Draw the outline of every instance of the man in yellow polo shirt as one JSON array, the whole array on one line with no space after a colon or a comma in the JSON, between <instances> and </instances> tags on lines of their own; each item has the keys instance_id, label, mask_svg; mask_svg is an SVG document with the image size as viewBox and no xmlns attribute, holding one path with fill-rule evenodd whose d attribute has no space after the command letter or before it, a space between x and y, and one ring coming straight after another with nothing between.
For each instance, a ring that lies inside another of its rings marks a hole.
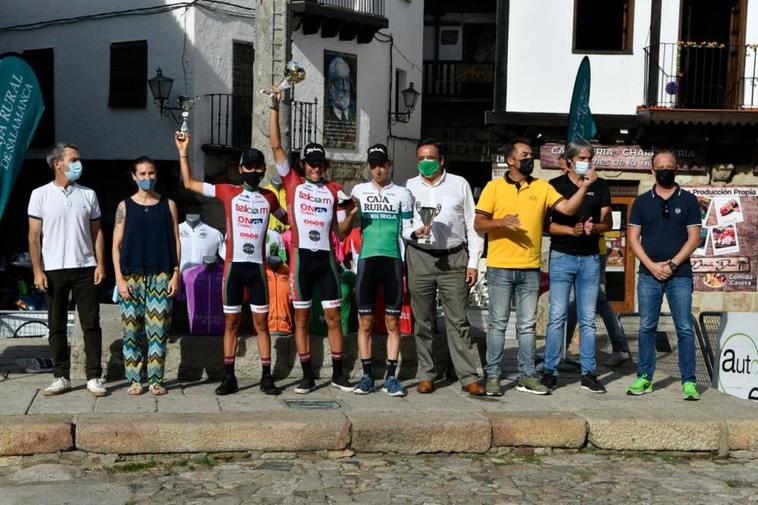
<instances>
[{"instance_id":1,"label":"man in yellow polo shirt","mask_svg":"<svg viewBox=\"0 0 758 505\"><path fill-rule=\"evenodd\" d=\"M527 139L514 139L505 146L504 151L509 169L505 176L491 181L485 186L476 208L475 229L481 234L488 234L487 279L489 294L489 315L487 341L487 373L486 392L488 396L501 396L500 378L506 329L510 313L511 301L515 295L517 323L519 377L516 390L541 395L549 394L550 390L539 382L535 372L536 323L541 261L541 244L546 216L552 208L566 215L572 215L579 209L589 186L598 178L592 169L588 172L575 195L566 200L546 181L531 176L534 164L532 150Z\"/></svg>"}]
</instances>

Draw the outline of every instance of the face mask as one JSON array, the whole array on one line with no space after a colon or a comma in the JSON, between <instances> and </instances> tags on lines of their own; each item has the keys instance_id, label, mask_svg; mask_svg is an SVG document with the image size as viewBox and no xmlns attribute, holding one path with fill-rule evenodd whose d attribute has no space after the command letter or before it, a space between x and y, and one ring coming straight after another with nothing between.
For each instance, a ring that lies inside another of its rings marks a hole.
<instances>
[{"instance_id":1,"label":"face mask","mask_svg":"<svg viewBox=\"0 0 758 505\"><path fill-rule=\"evenodd\" d=\"M152 191L154 188L157 180L155 179L140 179L136 181L137 186L141 189L145 191Z\"/></svg>"},{"instance_id":2,"label":"face mask","mask_svg":"<svg viewBox=\"0 0 758 505\"><path fill-rule=\"evenodd\" d=\"M662 169L660 170L656 170L655 173L656 182L661 186L665 188L669 188L674 185L675 177L675 170L671 169Z\"/></svg>"},{"instance_id":3,"label":"face mask","mask_svg":"<svg viewBox=\"0 0 758 505\"><path fill-rule=\"evenodd\" d=\"M432 160L426 159L421 161L417 163L417 168L421 175L428 178L434 175L440 168L440 164L439 160Z\"/></svg>"},{"instance_id":4,"label":"face mask","mask_svg":"<svg viewBox=\"0 0 758 505\"><path fill-rule=\"evenodd\" d=\"M263 176L263 174L256 172L242 172L242 177L244 181L248 186L253 187L258 187L259 183Z\"/></svg>"},{"instance_id":5,"label":"face mask","mask_svg":"<svg viewBox=\"0 0 758 505\"><path fill-rule=\"evenodd\" d=\"M587 161L577 161L574 165L575 170L576 174L582 176L586 175L590 168L590 163Z\"/></svg>"},{"instance_id":6,"label":"face mask","mask_svg":"<svg viewBox=\"0 0 758 505\"><path fill-rule=\"evenodd\" d=\"M525 176L529 176L533 172L534 166L534 159L530 158L520 160L520 165L519 172Z\"/></svg>"},{"instance_id":7,"label":"face mask","mask_svg":"<svg viewBox=\"0 0 758 505\"><path fill-rule=\"evenodd\" d=\"M83 167L81 161L76 161L68 165L68 171L64 173L66 177L70 182L74 182L79 179L82 173Z\"/></svg>"}]
</instances>

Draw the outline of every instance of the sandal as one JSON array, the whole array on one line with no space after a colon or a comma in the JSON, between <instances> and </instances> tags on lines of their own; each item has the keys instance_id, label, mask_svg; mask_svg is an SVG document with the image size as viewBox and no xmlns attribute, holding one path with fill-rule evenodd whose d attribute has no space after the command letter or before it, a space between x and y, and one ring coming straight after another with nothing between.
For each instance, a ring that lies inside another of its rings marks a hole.
<instances>
[{"instance_id":1,"label":"sandal","mask_svg":"<svg viewBox=\"0 0 758 505\"><path fill-rule=\"evenodd\" d=\"M127 394L130 396L137 396L142 395L144 391L143 386L139 383L135 382L131 384L127 390Z\"/></svg>"},{"instance_id":2,"label":"sandal","mask_svg":"<svg viewBox=\"0 0 758 505\"><path fill-rule=\"evenodd\" d=\"M159 383L154 383L149 385L149 391L155 396L160 396L165 395L169 392Z\"/></svg>"}]
</instances>

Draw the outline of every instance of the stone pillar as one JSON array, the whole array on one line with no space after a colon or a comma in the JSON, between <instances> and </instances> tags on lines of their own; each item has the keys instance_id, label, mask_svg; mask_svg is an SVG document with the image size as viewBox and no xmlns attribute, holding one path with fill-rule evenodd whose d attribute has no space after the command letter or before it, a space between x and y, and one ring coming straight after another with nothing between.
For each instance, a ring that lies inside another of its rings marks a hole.
<instances>
[{"instance_id":1,"label":"stone pillar","mask_svg":"<svg viewBox=\"0 0 758 505\"><path fill-rule=\"evenodd\" d=\"M261 0L257 5L256 14L254 77L255 88L253 100L252 127L252 146L259 149L265 154L268 161L267 175L272 176L275 170L269 147L268 131L269 125L270 101L266 95L260 93L260 89L266 89L278 83L283 78L285 65L291 56L291 34L290 19L287 0ZM290 143L290 95L288 91L280 108L282 146L289 153Z\"/></svg>"}]
</instances>

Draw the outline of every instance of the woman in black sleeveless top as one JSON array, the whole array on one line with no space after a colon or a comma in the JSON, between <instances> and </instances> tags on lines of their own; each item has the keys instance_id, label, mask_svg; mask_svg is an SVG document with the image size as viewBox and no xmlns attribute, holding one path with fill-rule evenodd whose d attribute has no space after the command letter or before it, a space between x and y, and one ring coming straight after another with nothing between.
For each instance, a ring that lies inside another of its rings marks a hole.
<instances>
[{"instance_id":1,"label":"woman in black sleeveless top","mask_svg":"<svg viewBox=\"0 0 758 505\"><path fill-rule=\"evenodd\" d=\"M147 378L149 389L154 395L163 395L167 392L162 383L164 372L167 334L170 325L172 299L179 290L179 272L178 259L181 255L178 228L178 217L175 202L154 192L156 173L154 162L144 155L135 161L132 170L132 177L138 187L138 191L117 206L112 253L119 295L124 335L123 349L126 377L130 385L127 391L131 396L143 393L142 378L143 358L139 340L142 334L146 334L148 343Z\"/></svg>"}]
</instances>

